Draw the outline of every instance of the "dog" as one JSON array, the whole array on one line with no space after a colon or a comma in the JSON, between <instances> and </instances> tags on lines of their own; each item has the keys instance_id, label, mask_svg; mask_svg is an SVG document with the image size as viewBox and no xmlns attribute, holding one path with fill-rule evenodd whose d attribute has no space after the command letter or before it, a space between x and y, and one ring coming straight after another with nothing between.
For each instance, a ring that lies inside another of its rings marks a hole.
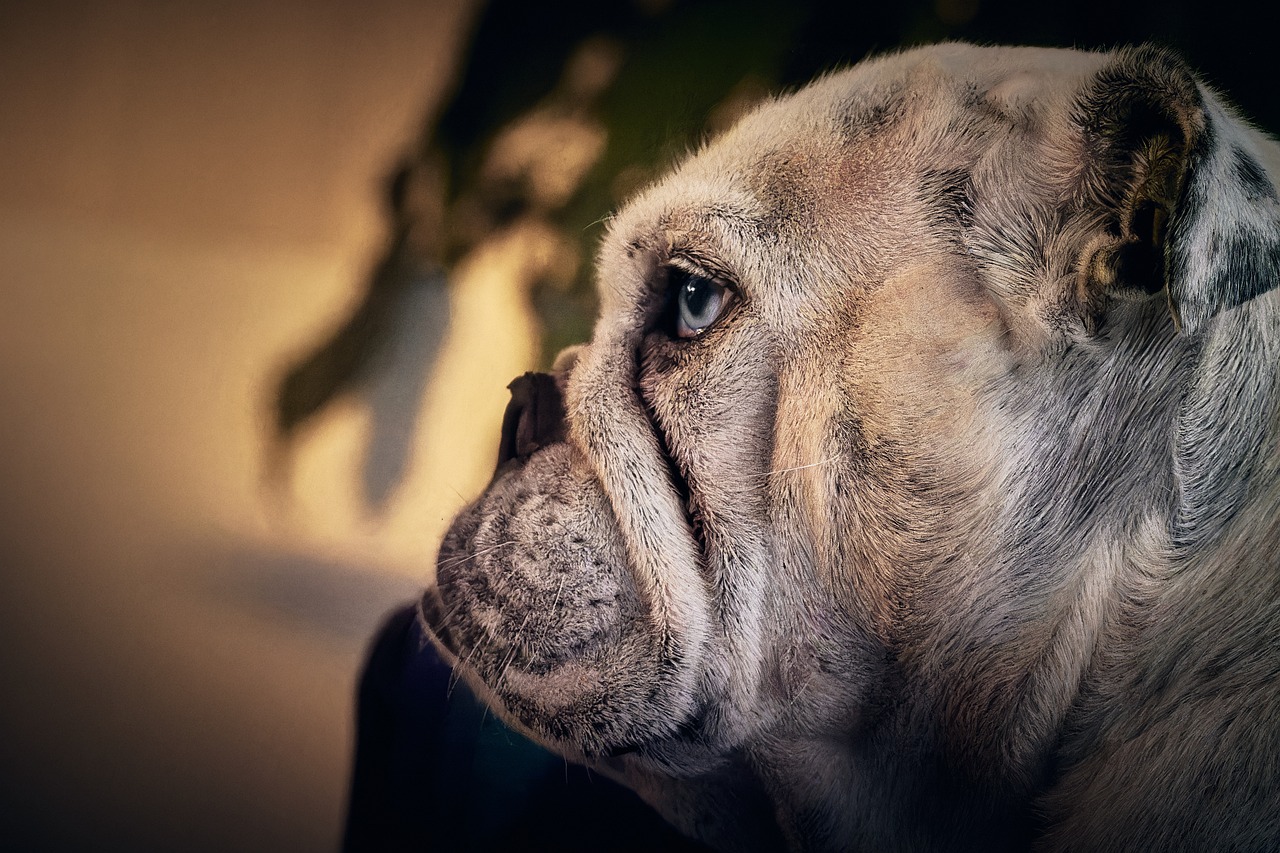
<instances>
[{"instance_id":1,"label":"dog","mask_svg":"<svg viewBox=\"0 0 1280 853\"><path fill-rule=\"evenodd\" d=\"M1148 45L1105 53L945 44L878 57L762 105L613 217L597 263L601 313L590 342L513 384L494 481L447 533L419 614L441 652L495 713L537 741L628 784L682 832L721 850L1280 850L1280 378L1280 146L1242 120L1176 56Z\"/></svg>"}]
</instances>

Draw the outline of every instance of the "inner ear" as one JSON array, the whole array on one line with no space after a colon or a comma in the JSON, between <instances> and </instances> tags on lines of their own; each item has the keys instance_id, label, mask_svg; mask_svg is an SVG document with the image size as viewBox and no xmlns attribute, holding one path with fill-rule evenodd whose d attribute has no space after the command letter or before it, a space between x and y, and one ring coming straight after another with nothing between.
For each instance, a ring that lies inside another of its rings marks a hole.
<instances>
[{"instance_id":1,"label":"inner ear","mask_svg":"<svg viewBox=\"0 0 1280 853\"><path fill-rule=\"evenodd\" d=\"M1124 230L1125 236L1114 254L1112 279L1118 286L1136 289L1148 294L1156 294L1166 287L1164 237L1169 214L1168 209L1159 202L1145 197L1135 204L1130 219Z\"/></svg>"},{"instance_id":2,"label":"inner ear","mask_svg":"<svg viewBox=\"0 0 1280 853\"><path fill-rule=\"evenodd\" d=\"M1190 71L1176 57L1155 48L1145 47L1119 52L1082 93L1076 105L1076 117L1084 136L1083 196L1101 216L1102 227L1091 243L1081 266L1080 295L1095 312L1111 297L1152 295L1167 288L1166 238L1169 223L1182 190L1202 108L1200 94Z\"/></svg>"},{"instance_id":3,"label":"inner ear","mask_svg":"<svg viewBox=\"0 0 1280 853\"><path fill-rule=\"evenodd\" d=\"M1111 105L1107 170L1111 194L1115 198L1119 237L1111 257L1111 267L1106 279L1112 288L1154 295L1166 287L1165 240L1170 213L1181 188L1187 157L1187 142L1180 118L1170 104L1159 102L1159 92L1130 92L1131 104Z\"/></svg>"}]
</instances>

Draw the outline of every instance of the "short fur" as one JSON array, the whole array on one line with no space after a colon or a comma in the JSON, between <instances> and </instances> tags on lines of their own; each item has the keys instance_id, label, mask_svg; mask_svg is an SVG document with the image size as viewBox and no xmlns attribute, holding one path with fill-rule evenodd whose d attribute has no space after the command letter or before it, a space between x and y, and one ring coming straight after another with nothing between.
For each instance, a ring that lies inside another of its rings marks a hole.
<instances>
[{"instance_id":1,"label":"short fur","mask_svg":"<svg viewBox=\"0 0 1280 853\"><path fill-rule=\"evenodd\" d=\"M568 434L507 465L448 533L422 613L465 678L507 719L550 747L628 782L681 829L725 850L1245 850L1280 849L1280 302L1279 146L1241 121L1173 55L1146 47L1107 54L950 44L875 59L764 105L618 214L599 258L600 319L590 344L560 361ZM672 337L662 318L673 268L731 283L738 296L721 320L691 340Z\"/></svg>"}]
</instances>

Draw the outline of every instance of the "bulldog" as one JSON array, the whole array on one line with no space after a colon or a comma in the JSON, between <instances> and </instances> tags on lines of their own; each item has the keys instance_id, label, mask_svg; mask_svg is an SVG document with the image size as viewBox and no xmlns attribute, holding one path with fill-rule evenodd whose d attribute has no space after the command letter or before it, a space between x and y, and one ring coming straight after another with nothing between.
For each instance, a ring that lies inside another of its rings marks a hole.
<instances>
[{"instance_id":1,"label":"bulldog","mask_svg":"<svg viewBox=\"0 0 1280 853\"><path fill-rule=\"evenodd\" d=\"M1280 146L1244 122L1176 56L1150 46L1105 53L947 44L876 58L761 106L615 215L598 258L600 316L589 344L561 356L552 373L516 380L494 481L447 532L420 617L458 673L503 719L554 751L623 780L683 832L722 850L1256 850L1280 848L1280 309L1274 289L1280 278Z\"/></svg>"}]
</instances>

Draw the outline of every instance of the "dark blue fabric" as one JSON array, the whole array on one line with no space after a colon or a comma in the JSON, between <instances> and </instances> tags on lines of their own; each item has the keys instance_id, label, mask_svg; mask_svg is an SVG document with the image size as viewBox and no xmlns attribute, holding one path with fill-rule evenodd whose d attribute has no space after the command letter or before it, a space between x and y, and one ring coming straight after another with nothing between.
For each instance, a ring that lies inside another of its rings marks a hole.
<instances>
[{"instance_id":1,"label":"dark blue fabric","mask_svg":"<svg viewBox=\"0 0 1280 853\"><path fill-rule=\"evenodd\" d=\"M632 793L595 773L568 763L506 727L486 710L462 682L451 684L451 671L422 634L413 606L408 606L390 615L374 641L360 681L357 714L357 740L344 845L345 851L704 851L708 849L682 838Z\"/></svg>"}]
</instances>

